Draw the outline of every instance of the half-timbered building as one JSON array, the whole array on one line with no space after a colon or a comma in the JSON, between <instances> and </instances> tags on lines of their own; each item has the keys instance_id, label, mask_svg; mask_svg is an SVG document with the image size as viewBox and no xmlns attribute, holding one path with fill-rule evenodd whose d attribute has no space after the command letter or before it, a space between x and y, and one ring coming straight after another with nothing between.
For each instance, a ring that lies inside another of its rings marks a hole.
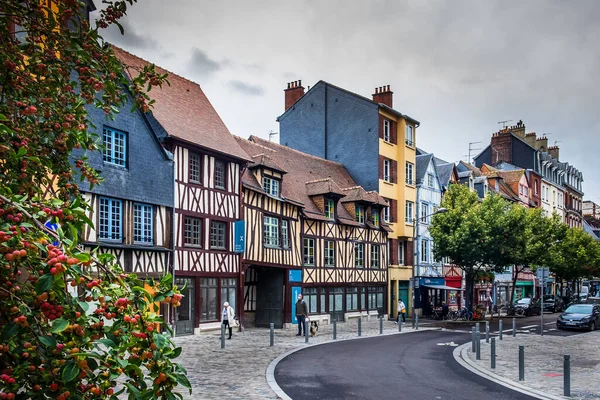
<instances>
[{"instance_id":1,"label":"half-timbered building","mask_svg":"<svg viewBox=\"0 0 600 400\"><path fill-rule=\"evenodd\" d=\"M241 219L240 199L241 195L241 173L249 159L234 139L198 84L172 73L168 72L168 85L152 90L151 95L155 102L148 117L164 147L173 154L175 167L174 200L174 271L176 284L181 287L186 286L181 306L177 308L176 334L189 334L220 327L221 304L227 300L236 310L242 302L238 293L240 274L240 254L234 252L234 221ZM128 73L132 75L149 63L121 49L114 47L115 54L127 67ZM157 68L162 74L167 71ZM157 186L164 184L156 181Z\"/></svg>"},{"instance_id":2,"label":"half-timbered building","mask_svg":"<svg viewBox=\"0 0 600 400\"><path fill-rule=\"evenodd\" d=\"M307 301L312 320L344 320L362 315L384 314L386 293L388 260L387 239L389 228L381 219L388 204L375 192L367 192L355 182L342 164L307 154L252 136L247 140L235 138L252 160L243 176L244 217L246 224L246 248L242 265L244 300L244 323L267 327L272 322L279 328L297 322L292 309L299 292Z\"/></svg>"}]
</instances>

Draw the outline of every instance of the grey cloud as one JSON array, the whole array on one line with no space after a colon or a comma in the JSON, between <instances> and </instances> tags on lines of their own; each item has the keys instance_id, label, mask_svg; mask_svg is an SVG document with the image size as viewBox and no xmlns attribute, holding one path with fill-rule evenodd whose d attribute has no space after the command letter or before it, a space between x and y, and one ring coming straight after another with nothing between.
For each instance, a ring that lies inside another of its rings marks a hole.
<instances>
[{"instance_id":1,"label":"grey cloud","mask_svg":"<svg viewBox=\"0 0 600 400\"><path fill-rule=\"evenodd\" d=\"M124 34L122 36L117 26L113 25L101 32L104 39L109 42L130 49L159 49L159 43L149 36L138 33L127 18L123 18L120 22L124 30Z\"/></svg>"},{"instance_id":2,"label":"grey cloud","mask_svg":"<svg viewBox=\"0 0 600 400\"><path fill-rule=\"evenodd\" d=\"M235 91L239 92L239 93L251 96L263 96L265 91L264 88L258 85L253 85L237 80L229 81L227 85Z\"/></svg>"},{"instance_id":3,"label":"grey cloud","mask_svg":"<svg viewBox=\"0 0 600 400\"><path fill-rule=\"evenodd\" d=\"M188 70L195 75L203 77L209 77L218 71L229 65L231 63L227 60L221 61L221 62L211 59L206 52L198 48L194 47L191 52L191 56L190 60L188 64Z\"/></svg>"}]
</instances>

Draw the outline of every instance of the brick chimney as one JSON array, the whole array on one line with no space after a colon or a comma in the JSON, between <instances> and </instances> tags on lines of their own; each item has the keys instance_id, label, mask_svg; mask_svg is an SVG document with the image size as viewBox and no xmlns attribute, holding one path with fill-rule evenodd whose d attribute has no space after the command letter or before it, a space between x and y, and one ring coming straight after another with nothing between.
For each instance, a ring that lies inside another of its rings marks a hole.
<instances>
[{"instance_id":1,"label":"brick chimney","mask_svg":"<svg viewBox=\"0 0 600 400\"><path fill-rule=\"evenodd\" d=\"M393 93L390 89L390 85L380 87L375 88L375 93L371 96L373 96L373 101L377 103L383 103L393 109Z\"/></svg>"},{"instance_id":2,"label":"brick chimney","mask_svg":"<svg viewBox=\"0 0 600 400\"><path fill-rule=\"evenodd\" d=\"M503 128L498 132L493 134L491 140L491 162L492 166L495 166L502 162L512 163L512 138L511 133L508 128Z\"/></svg>"},{"instance_id":3,"label":"brick chimney","mask_svg":"<svg viewBox=\"0 0 600 400\"><path fill-rule=\"evenodd\" d=\"M548 148L548 140L546 136L544 136L536 138L535 149L542 152L546 152Z\"/></svg>"},{"instance_id":4,"label":"brick chimney","mask_svg":"<svg viewBox=\"0 0 600 400\"><path fill-rule=\"evenodd\" d=\"M301 84L301 80L297 80L299 81L294 81L287 84L287 89L284 90L285 96L285 112L297 101L305 94L304 88Z\"/></svg>"},{"instance_id":5,"label":"brick chimney","mask_svg":"<svg viewBox=\"0 0 600 400\"><path fill-rule=\"evenodd\" d=\"M535 132L525 133L525 142L531 146L531 147L535 148L536 143L537 135Z\"/></svg>"},{"instance_id":6,"label":"brick chimney","mask_svg":"<svg viewBox=\"0 0 600 400\"><path fill-rule=\"evenodd\" d=\"M548 152L552 157L558 161L559 159L559 147L557 146L552 146L548 147Z\"/></svg>"},{"instance_id":7,"label":"brick chimney","mask_svg":"<svg viewBox=\"0 0 600 400\"><path fill-rule=\"evenodd\" d=\"M519 120L516 125L514 125L509 128L513 134L514 134L522 139L525 139L525 133L526 129L525 125L522 120Z\"/></svg>"}]
</instances>

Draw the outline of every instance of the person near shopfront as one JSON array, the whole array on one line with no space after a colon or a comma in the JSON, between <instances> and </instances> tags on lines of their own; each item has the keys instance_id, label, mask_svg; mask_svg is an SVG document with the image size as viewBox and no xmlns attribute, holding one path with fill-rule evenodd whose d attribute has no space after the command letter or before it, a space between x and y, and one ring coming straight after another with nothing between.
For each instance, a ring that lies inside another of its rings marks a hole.
<instances>
[{"instance_id":1,"label":"person near shopfront","mask_svg":"<svg viewBox=\"0 0 600 400\"><path fill-rule=\"evenodd\" d=\"M298 321L298 332L296 336L302 336L303 332L303 329L305 329L305 322L308 315L308 307L306 303L303 299L302 294L298 294L298 299L296 303L295 308L296 317ZM306 332L303 333L306 334Z\"/></svg>"}]
</instances>

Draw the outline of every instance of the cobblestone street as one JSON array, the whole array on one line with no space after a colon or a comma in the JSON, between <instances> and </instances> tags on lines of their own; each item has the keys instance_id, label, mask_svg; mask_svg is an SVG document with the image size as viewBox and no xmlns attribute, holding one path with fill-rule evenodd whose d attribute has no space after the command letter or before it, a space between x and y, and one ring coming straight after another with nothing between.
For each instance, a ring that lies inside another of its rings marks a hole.
<instances>
[{"instance_id":1,"label":"cobblestone street","mask_svg":"<svg viewBox=\"0 0 600 400\"><path fill-rule=\"evenodd\" d=\"M195 336L187 336L175 338L175 342L183 347L183 351L178 361L187 369L189 379L193 388L192 395L185 394L184 399L274 399L278 398L268 385L265 376L266 370L271 361L283 353L293 349L306 346L304 337L295 337L296 329L275 330L275 347L269 347L269 329L250 328L241 333L234 332L232 340L226 340L226 349L220 349L220 333ZM337 339L345 339L357 337L357 320L337 324ZM309 344L322 343L332 340L333 325L321 325L317 336L309 339ZM362 337L379 336L379 320L362 321ZM392 321L384 321L384 335L398 334L398 326ZM408 321L402 328L403 333L414 332ZM418 331L424 331L432 328L422 327Z\"/></svg>"},{"instance_id":2,"label":"cobblestone street","mask_svg":"<svg viewBox=\"0 0 600 400\"><path fill-rule=\"evenodd\" d=\"M493 373L499 376L543 392L557 396L563 396L563 355L568 353L571 357L571 399L600 399L600 331L564 337L560 336L518 335L514 338L506 334L501 342L496 339L497 347L497 359L496 368ZM469 347L468 355L470 362L479 367L491 372L490 359L490 346L483 341L481 345L481 360L476 362L476 357ZM525 381L518 382L518 345L524 345L525 363Z\"/></svg>"}]
</instances>

